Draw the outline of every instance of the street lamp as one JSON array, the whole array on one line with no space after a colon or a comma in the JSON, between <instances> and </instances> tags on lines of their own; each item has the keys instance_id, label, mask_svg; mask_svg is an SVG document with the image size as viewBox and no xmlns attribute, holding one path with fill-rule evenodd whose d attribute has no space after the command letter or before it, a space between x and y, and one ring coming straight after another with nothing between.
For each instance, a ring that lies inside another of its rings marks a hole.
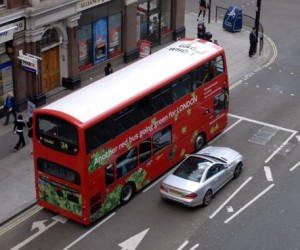
<instances>
[{"instance_id":1,"label":"street lamp","mask_svg":"<svg viewBox=\"0 0 300 250\"><path fill-rule=\"evenodd\" d=\"M258 37L259 29L260 17L261 1L262 0L257 0L257 4L256 15L255 22L256 34L257 39Z\"/></svg>"}]
</instances>

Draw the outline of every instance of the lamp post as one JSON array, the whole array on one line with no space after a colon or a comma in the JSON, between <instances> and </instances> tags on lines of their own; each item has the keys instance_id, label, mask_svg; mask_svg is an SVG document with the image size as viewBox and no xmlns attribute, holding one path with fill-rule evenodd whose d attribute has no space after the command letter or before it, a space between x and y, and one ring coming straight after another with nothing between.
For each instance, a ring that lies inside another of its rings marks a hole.
<instances>
[{"instance_id":1,"label":"lamp post","mask_svg":"<svg viewBox=\"0 0 300 250\"><path fill-rule=\"evenodd\" d=\"M211 0L209 0L209 3L207 4L208 14L208 23L210 23L211 11Z\"/></svg>"},{"instance_id":2,"label":"lamp post","mask_svg":"<svg viewBox=\"0 0 300 250\"><path fill-rule=\"evenodd\" d=\"M260 18L260 14L261 4L261 0L257 0L257 4L256 15L255 22L256 34L257 39L258 37L259 30Z\"/></svg>"}]
</instances>

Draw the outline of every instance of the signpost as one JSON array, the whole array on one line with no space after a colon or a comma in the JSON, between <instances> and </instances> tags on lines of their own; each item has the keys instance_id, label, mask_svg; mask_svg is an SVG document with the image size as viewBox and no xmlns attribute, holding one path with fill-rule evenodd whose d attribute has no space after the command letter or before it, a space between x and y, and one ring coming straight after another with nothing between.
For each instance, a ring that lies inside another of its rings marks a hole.
<instances>
[{"instance_id":1,"label":"signpost","mask_svg":"<svg viewBox=\"0 0 300 250\"><path fill-rule=\"evenodd\" d=\"M28 54L24 55L22 50L20 50L19 53L18 59L20 59L22 64L22 68L27 71L34 73L37 75L39 74L38 67L38 60L42 60L42 58L26 53Z\"/></svg>"}]
</instances>

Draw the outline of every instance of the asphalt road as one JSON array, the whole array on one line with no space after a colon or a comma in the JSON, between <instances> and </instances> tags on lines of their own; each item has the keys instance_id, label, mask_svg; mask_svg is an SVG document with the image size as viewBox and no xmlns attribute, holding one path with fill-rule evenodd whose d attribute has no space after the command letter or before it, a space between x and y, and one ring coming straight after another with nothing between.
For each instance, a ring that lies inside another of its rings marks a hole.
<instances>
[{"instance_id":1,"label":"asphalt road","mask_svg":"<svg viewBox=\"0 0 300 250\"><path fill-rule=\"evenodd\" d=\"M231 90L230 111L231 115L228 130L214 141L211 145L225 145L236 149L245 155L245 168L240 178L229 183L217 194L209 206L190 209L168 202L162 201L159 196L159 184L157 183L142 191L127 205L116 210L102 220L88 227L83 227L71 221L65 221L51 213L44 210L32 210L27 220L3 234L0 240L1 249L113 249L176 250L197 249L265 249L269 250L300 249L299 235L300 199L298 193L300 186L299 141L296 136L300 128L300 104L299 65L298 61L300 33L299 18L300 4L296 1L263 0L261 18L266 33L274 40L278 50L278 56L270 66L261 70L249 78L244 78L241 84ZM254 16L255 2L234 1L244 6L244 12ZM187 11L194 12L198 1L187 1ZM213 6L218 5L226 7L222 0L213 0Z\"/></svg>"}]
</instances>

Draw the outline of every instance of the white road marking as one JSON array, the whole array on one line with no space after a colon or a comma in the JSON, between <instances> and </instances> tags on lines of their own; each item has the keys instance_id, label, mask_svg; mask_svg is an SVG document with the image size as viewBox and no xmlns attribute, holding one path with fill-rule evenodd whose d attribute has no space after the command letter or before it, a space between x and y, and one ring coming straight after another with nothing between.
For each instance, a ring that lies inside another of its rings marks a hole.
<instances>
[{"instance_id":1,"label":"white road marking","mask_svg":"<svg viewBox=\"0 0 300 250\"><path fill-rule=\"evenodd\" d=\"M270 167L266 166L264 168L267 180L267 181L272 182L273 180L273 179Z\"/></svg>"},{"instance_id":2,"label":"white road marking","mask_svg":"<svg viewBox=\"0 0 300 250\"><path fill-rule=\"evenodd\" d=\"M226 208L228 213L230 213L234 212L234 210L232 206L227 206Z\"/></svg>"},{"instance_id":3,"label":"white road marking","mask_svg":"<svg viewBox=\"0 0 300 250\"><path fill-rule=\"evenodd\" d=\"M274 156L275 155L291 140L291 139L299 132L295 131L291 133L293 134L277 148L267 159L265 162L266 163L268 163Z\"/></svg>"},{"instance_id":4,"label":"white road marking","mask_svg":"<svg viewBox=\"0 0 300 250\"><path fill-rule=\"evenodd\" d=\"M191 249L190 247L190 250L193 250L199 247L199 244L194 245Z\"/></svg>"},{"instance_id":5,"label":"white road marking","mask_svg":"<svg viewBox=\"0 0 300 250\"><path fill-rule=\"evenodd\" d=\"M217 210L208 218L213 219L214 215L215 217L223 207L226 206L227 203L242 189L253 177L249 177L237 190L233 193L232 194Z\"/></svg>"},{"instance_id":6,"label":"white road marking","mask_svg":"<svg viewBox=\"0 0 300 250\"><path fill-rule=\"evenodd\" d=\"M62 223L66 223L66 222L68 219L61 217L63 216L58 215L51 218L54 220L54 221L48 225L47 226L43 223L47 221L48 220L44 220L33 222L33 224L31 230L37 229L37 232L32 235L9 250L18 250L25 246L26 245L39 236L47 230L54 226L55 225L59 222Z\"/></svg>"},{"instance_id":7,"label":"white road marking","mask_svg":"<svg viewBox=\"0 0 300 250\"><path fill-rule=\"evenodd\" d=\"M64 250L70 249L70 248L76 244L85 237L92 232L97 228L108 220L117 213L114 212L104 219L91 229L81 236L74 241L63 249Z\"/></svg>"},{"instance_id":8,"label":"white road marking","mask_svg":"<svg viewBox=\"0 0 300 250\"><path fill-rule=\"evenodd\" d=\"M280 130L292 133L297 132L297 131L290 129L289 129L282 127L267 123L252 119L236 115L232 114L227 114L231 117L232 117L246 121L253 123L254 123L270 127L275 128L279 130Z\"/></svg>"},{"instance_id":9,"label":"white road marking","mask_svg":"<svg viewBox=\"0 0 300 250\"><path fill-rule=\"evenodd\" d=\"M186 241L176 250L182 250L189 242L190 241Z\"/></svg>"},{"instance_id":10,"label":"white road marking","mask_svg":"<svg viewBox=\"0 0 300 250\"><path fill-rule=\"evenodd\" d=\"M239 214L253 203L258 199L272 188L275 184L274 183L272 184L262 192L258 195L255 197L240 209L230 217L224 222L225 224L229 222Z\"/></svg>"},{"instance_id":11,"label":"white road marking","mask_svg":"<svg viewBox=\"0 0 300 250\"><path fill-rule=\"evenodd\" d=\"M299 162L295 164L292 168L289 169L289 171L293 171L294 170L300 165L300 160Z\"/></svg>"}]
</instances>

